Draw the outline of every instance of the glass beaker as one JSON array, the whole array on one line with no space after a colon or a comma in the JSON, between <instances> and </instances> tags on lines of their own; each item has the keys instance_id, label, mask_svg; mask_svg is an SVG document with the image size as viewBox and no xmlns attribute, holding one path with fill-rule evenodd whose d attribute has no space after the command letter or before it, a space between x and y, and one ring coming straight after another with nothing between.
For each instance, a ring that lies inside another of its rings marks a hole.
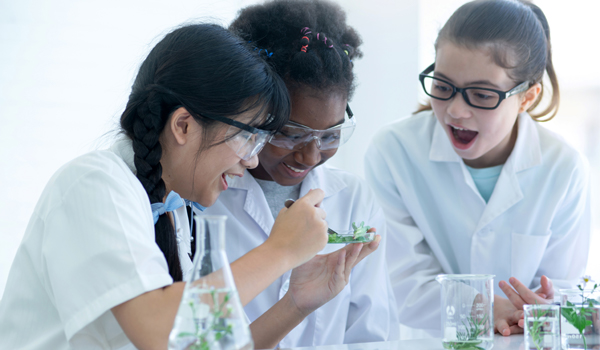
<instances>
[{"instance_id":1,"label":"glass beaker","mask_svg":"<svg viewBox=\"0 0 600 350\"><path fill-rule=\"evenodd\" d=\"M446 275L439 275L435 278L441 285L441 306L442 340L444 349L491 349L493 345L493 303L494 299L493 284L493 275L448 274Z\"/></svg>"},{"instance_id":2,"label":"glass beaker","mask_svg":"<svg viewBox=\"0 0 600 350\"><path fill-rule=\"evenodd\" d=\"M561 307L561 337L563 349L580 349L584 350L600 348L600 289L582 289L560 289Z\"/></svg>"},{"instance_id":3,"label":"glass beaker","mask_svg":"<svg viewBox=\"0 0 600 350\"><path fill-rule=\"evenodd\" d=\"M225 224L226 216L196 216L196 252L193 262L193 271L188 279L169 339L169 350L228 350L253 349L253 343L248 323L239 298L225 250Z\"/></svg>"},{"instance_id":4,"label":"glass beaker","mask_svg":"<svg viewBox=\"0 0 600 350\"><path fill-rule=\"evenodd\" d=\"M524 331L524 342L526 350L561 350L560 323L560 309L559 305L535 304L533 305L524 305L524 320L525 324Z\"/></svg>"}]
</instances>

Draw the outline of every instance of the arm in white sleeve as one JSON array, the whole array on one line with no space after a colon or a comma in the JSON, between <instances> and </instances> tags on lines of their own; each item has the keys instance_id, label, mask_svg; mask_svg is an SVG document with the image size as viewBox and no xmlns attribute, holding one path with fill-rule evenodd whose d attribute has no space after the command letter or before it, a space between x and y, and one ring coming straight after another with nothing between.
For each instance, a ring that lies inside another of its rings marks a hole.
<instances>
[{"instance_id":1,"label":"arm in white sleeve","mask_svg":"<svg viewBox=\"0 0 600 350\"><path fill-rule=\"evenodd\" d=\"M441 323L440 314L440 285L435 280L436 276L444 272L438 260L434 255L419 228L414 221L405 204L399 186L402 182L401 174L396 173L389 167L396 165L403 158L387 154L383 154L374 142L369 148L365 158L365 168L366 178L384 210L386 218L387 259L390 278L398 307L400 323L416 328L439 331Z\"/></svg>"},{"instance_id":2,"label":"arm in white sleeve","mask_svg":"<svg viewBox=\"0 0 600 350\"><path fill-rule=\"evenodd\" d=\"M584 275L588 259L591 225L590 185L589 166L583 157L571 174L569 183L561 205L557 208L550 228L551 236L538 270L532 282L531 288L537 288L540 284L540 279L543 274L550 277L556 290L563 288L574 288L580 277Z\"/></svg>"}]
</instances>

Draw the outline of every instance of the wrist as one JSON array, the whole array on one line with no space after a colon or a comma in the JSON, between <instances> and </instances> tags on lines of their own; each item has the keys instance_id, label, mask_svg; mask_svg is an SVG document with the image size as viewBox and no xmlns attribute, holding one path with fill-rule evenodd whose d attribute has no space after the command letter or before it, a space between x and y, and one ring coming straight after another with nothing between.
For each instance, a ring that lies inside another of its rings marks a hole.
<instances>
[{"instance_id":1,"label":"wrist","mask_svg":"<svg viewBox=\"0 0 600 350\"><path fill-rule=\"evenodd\" d=\"M265 257L269 257L270 264L277 268L280 276L281 275L297 266L293 258L293 254L287 252L285 248L280 244L271 239L267 239L264 243L255 248L254 251L261 256Z\"/></svg>"},{"instance_id":2,"label":"wrist","mask_svg":"<svg viewBox=\"0 0 600 350\"><path fill-rule=\"evenodd\" d=\"M289 290L283 297L280 301L282 305L292 318L296 319L300 322L315 310L302 310L295 302Z\"/></svg>"}]
</instances>

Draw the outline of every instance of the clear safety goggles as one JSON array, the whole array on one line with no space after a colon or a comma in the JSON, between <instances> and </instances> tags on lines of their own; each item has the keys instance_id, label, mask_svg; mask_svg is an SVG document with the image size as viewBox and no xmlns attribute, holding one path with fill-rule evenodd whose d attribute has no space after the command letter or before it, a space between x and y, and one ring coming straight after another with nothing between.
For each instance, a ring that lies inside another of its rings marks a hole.
<instances>
[{"instance_id":1,"label":"clear safety goggles","mask_svg":"<svg viewBox=\"0 0 600 350\"><path fill-rule=\"evenodd\" d=\"M273 132L255 128L249 125L227 118L216 116L209 116L203 115L204 117L218 121L226 124L231 125L225 135L226 139L225 143L243 160L249 160L260 152L273 136Z\"/></svg>"},{"instance_id":2,"label":"clear safety goggles","mask_svg":"<svg viewBox=\"0 0 600 350\"><path fill-rule=\"evenodd\" d=\"M354 116L348 104L346 107L346 117L342 124L323 130L316 130L294 122L290 122L285 125L280 132L276 133L268 142L274 146L290 150L297 150L302 148L309 143L315 140L317 148L321 150L326 150L338 148L349 140L354 131L356 124Z\"/></svg>"}]
</instances>

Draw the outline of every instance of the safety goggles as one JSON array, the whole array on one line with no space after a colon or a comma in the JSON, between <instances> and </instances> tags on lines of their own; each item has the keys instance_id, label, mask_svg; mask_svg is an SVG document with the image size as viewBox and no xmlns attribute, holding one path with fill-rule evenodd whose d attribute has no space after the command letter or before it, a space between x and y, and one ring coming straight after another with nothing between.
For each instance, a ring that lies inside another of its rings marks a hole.
<instances>
[{"instance_id":1,"label":"safety goggles","mask_svg":"<svg viewBox=\"0 0 600 350\"><path fill-rule=\"evenodd\" d=\"M297 123L291 122L287 123L280 132L274 134L272 138L268 142L274 146L290 150L297 150L302 148L309 143L315 140L317 148L321 150L327 150L337 148L347 142L353 133L356 125L355 118L348 104L346 107L346 115L342 124L323 130L316 130Z\"/></svg>"},{"instance_id":2,"label":"safety goggles","mask_svg":"<svg viewBox=\"0 0 600 350\"><path fill-rule=\"evenodd\" d=\"M218 116L211 116L203 115L203 117L221 122L230 125L230 126L225 135L226 140L225 142L231 149L235 151L237 156L244 160L249 160L260 152L273 136L273 132L255 128L251 126L231 119Z\"/></svg>"}]
</instances>

